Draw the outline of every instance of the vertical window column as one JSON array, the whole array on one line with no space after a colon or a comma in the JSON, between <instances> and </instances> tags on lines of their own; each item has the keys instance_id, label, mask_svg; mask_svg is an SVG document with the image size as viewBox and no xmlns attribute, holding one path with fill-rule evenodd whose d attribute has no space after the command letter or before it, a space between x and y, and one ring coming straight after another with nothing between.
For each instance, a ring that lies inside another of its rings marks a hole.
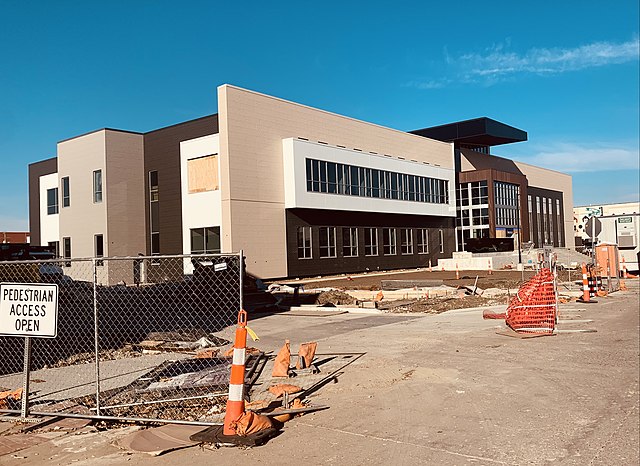
<instances>
[{"instance_id":1,"label":"vertical window column","mask_svg":"<svg viewBox=\"0 0 640 466\"><path fill-rule=\"evenodd\" d=\"M312 246L311 227L297 227L297 237L298 259L312 259Z\"/></svg>"},{"instance_id":2,"label":"vertical window column","mask_svg":"<svg viewBox=\"0 0 640 466\"><path fill-rule=\"evenodd\" d=\"M378 233L376 228L368 227L364 229L365 235L365 256L378 256Z\"/></svg>"},{"instance_id":3,"label":"vertical window column","mask_svg":"<svg viewBox=\"0 0 640 466\"><path fill-rule=\"evenodd\" d=\"M101 203L103 198L102 175L102 170L94 170L93 173L93 203Z\"/></svg>"},{"instance_id":4,"label":"vertical window column","mask_svg":"<svg viewBox=\"0 0 640 466\"><path fill-rule=\"evenodd\" d=\"M101 234L96 234L98 235L94 235L94 255L97 259L98 258L104 257L104 248L103 235ZM98 266L102 266L103 265L103 261L99 260L101 261L96 261L96 265Z\"/></svg>"},{"instance_id":5,"label":"vertical window column","mask_svg":"<svg viewBox=\"0 0 640 466\"><path fill-rule=\"evenodd\" d=\"M357 228L353 227L348 227L346 228L342 228L343 248L343 257L358 257L358 239Z\"/></svg>"},{"instance_id":6,"label":"vertical window column","mask_svg":"<svg viewBox=\"0 0 640 466\"><path fill-rule=\"evenodd\" d=\"M413 255L413 240L412 229L408 228L401 228L401 255Z\"/></svg>"},{"instance_id":7,"label":"vertical window column","mask_svg":"<svg viewBox=\"0 0 640 466\"><path fill-rule=\"evenodd\" d=\"M336 246L336 227L319 227L319 254L320 258L333 258L337 257Z\"/></svg>"},{"instance_id":8,"label":"vertical window column","mask_svg":"<svg viewBox=\"0 0 640 466\"><path fill-rule=\"evenodd\" d=\"M423 228L418 230L418 254L429 254L429 229Z\"/></svg>"},{"instance_id":9,"label":"vertical window column","mask_svg":"<svg viewBox=\"0 0 640 466\"><path fill-rule=\"evenodd\" d=\"M558 242L558 246L560 247L564 247L564 243L562 235L562 221L560 205L560 200L556 198L556 216L557 222Z\"/></svg>"},{"instance_id":10,"label":"vertical window column","mask_svg":"<svg viewBox=\"0 0 640 466\"><path fill-rule=\"evenodd\" d=\"M71 249L71 238L69 237L64 237L63 240L63 258L66 259L70 259L72 254ZM68 261L63 263L65 267L70 267L72 262Z\"/></svg>"},{"instance_id":11,"label":"vertical window column","mask_svg":"<svg viewBox=\"0 0 640 466\"><path fill-rule=\"evenodd\" d=\"M396 232L395 228L383 228L383 251L384 255L397 255L396 236Z\"/></svg>"},{"instance_id":12,"label":"vertical window column","mask_svg":"<svg viewBox=\"0 0 640 466\"><path fill-rule=\"evenodd\" d=\"M158 171L150 171L148 175L149 179L149 205L150 227L150 249L151 255L160 255L159 228L159 200L158 177Z\"/></svg>"},{"instance_id":13,"label":"vertical window column","mask_svg":"<svg viewBox=\"0 0 640 466\"><path fill-rule=\"evenodd\" d=\"M69 177L64 177L61 179L62 187L62 207L69 207L70 205L70 192Z\"/></svg>"},{"instance_id":14,"label":"vertical window column","mask_svg":"<svg viewBox=\"0 0 640 466\"><path fill-rule=\"evenodd\" d=\"M58 188L54 188L50 189L47 189L47 214L49 215L58 214L59 210L58 195Z\"/></svg>"}]
</instances>

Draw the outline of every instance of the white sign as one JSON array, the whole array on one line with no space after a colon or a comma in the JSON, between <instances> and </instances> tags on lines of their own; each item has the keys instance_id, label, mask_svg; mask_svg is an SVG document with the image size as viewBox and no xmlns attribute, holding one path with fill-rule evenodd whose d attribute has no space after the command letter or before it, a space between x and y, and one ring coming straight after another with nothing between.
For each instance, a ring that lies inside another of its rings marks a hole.
<instances>
[{"instance_id":1,"label":"white sign","mask_svg":"<svg viewBox=\"0 0 640 466\"><path fill-rule=\"evenodd\" d=\"M0 335L49 338L55 338L57 334L58 288L57 284L32 284L0 283Z\"/></svg>"}]
</instances>

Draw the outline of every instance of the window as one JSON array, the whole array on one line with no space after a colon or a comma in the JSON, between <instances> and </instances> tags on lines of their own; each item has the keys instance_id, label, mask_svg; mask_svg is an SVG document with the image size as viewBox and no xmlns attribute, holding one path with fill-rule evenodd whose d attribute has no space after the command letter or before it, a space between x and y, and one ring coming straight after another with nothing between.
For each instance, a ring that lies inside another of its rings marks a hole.
<instances>
[{"instance_id":1,"label":"window","mask_svg":"<svg viewBox=\"0 0 640 466\"><path fill-rule=\"evenodd\" d=\"M149 184L150 202L158 202L158 171L149 171Z\"/></svg>"},{"instance_id":2,"label":"window","mask_svg":"<svg viewBox=\"0 0 640 466\"><path fill-rule=\"evenodd\" d=\"M58 199L58 188L53 188L51 189L47 189L47 214L50 215L54 214L58 214L59 210Z\"/></svg>"},{"instance_id":3,"label":"window","mask_svg":"<svg viewBox=\"0 0 640 466\"><path fill-rule=\"evenodd\" d=\"M188 194L217 190L219 189L218 170L218 161L216 155L205 156L187 160L188 182Z\"/></svg>"},{"instance_id":4,"label":"window","mask_svg":"<svg viewBox=\"0 0 640 466\"><path fill-rule=\"evenodd\" d=\"M93 203L101 203L102 201L103 190L102 187L102 170L94 170L93 173Z\"/></svg>"},{"instance_id":5,"label":"window","mask_svg":"<svg viewBox=\"0 0 640 466\"><path fill-rule=\"evenodd\" d=\"M313 159L305 159L307 192L314 192L347 195L373 198L407 200L406 201L444 204L448 203L448 191L449 181L419 176L386 171L375 169Z\"/></svg>"},{"instance_id":6,"label":"window","mask_svg":"<svg viewBox=\"0 0 640 466\"><path fill-rule=\"evenodd\" d=\"M543 233L542 224L541 212L540 201L540 197L536 195L536 220L537 238L537 242L536 247L542 247L544 243L543 242L542 231Z\"/></svg>"},{"instance_id":7,"label":"window","mask_svg":"<svg viewBox=\"0 0 640 466\"><path fill-rule=\"evenodd\" d=\"M71 238L69 237L64 237L63 240L63 258L66 259L70 259L71 257ZM72 262L68 261L63 263L65 267L70 267Z\"/></svg>"},{"instance_id":8,"label":"window","mask_svg":"<svg viewBox=\"0 0 640 466\"><path fill-rule=\"evenodd\" d=\"M444 241L444 234L442 229L440 229L439 232L439 251L440 253L444 253L445 252Z\"/></svg>"},{"instance_id":9,"label":"window","mask_svg":"<svg viewBox=\"0 0 640 466\"><path fill-rule=\"evenodd\" d=\"M158 171L149 171L148 175L149 181L149 209L150 243L151 255L160 255L159 229L159 201L158 178ZM158 264L158 260L152 260L152 265Z\"/></svg>"},{"instance_id":10,"label":"window","mask_svg":"<svg viewBox=\"0 0 640 466\"><path fill-rule=\"evenodd\" d=\"M364 229L365 237L365 256L378 256L378 233L376 228L368 228L370 227Z\"/></svg>"},{"instance_id":11,"label":"window","mask_svg":"<svg viewBox=\"0 0 640 466\"><path fill-rule=\"evenodd\" d=\"M337 257L336 250L336 227L319 227L319 254L320 258L333 258Z\"/></svg>"},{"instance_id":12,"label":"window","mask_svg":"<svg viewBox=\"0 0 640 466\"><path fill-rule=\"evenodd\" d=\"M494 182L496 227L518 228L519 204L519 185L495 181Z\"/></svg>"},{"instance_id":13,"label":"window","mask_svg":"<svg viewBox=\"0 0 640 466\"><path fill-rule=\"evenodd\" d=\"M528 210L529 230L529 241L533 242L533 237L532 233L533 229L533 213L532 200L532 196L528 194Z\"/></svg>"},{"instance_id":14,"label":"window","mask_svg":"<svg viewBox=\"0 0 640 466\"><path fill-rule=\"evenodd\" d=\"M413 239L412 230L408 228L403 228L400 230L401 234L401 254L405 255L409 255L413 254Z\"/></svg>"},{"instance_id":15,"label":"window","mask_svg":"<svg viewBox=\"0 0 640 466\"><path fill-rule=\"evenodd\" d=\"M548 223L547 218L548 220L547 209L547 199L543 197L542 198L542 211L544 239L544 243L545 245L549 243L548 227Z\"/></svg>"},{"instance_id":16,"label":"window","mask_svg":"<svg viewBox=\"0 0 640 466\"><path fill-rule=\"evenodd\" d=\"M220 226L210 227L192 229L190 230L191 242L191 254L215 254L220 253L221 249L220 244Z\"/></svg>"},{"instance_id":17,"label":"window","mask_svg":"<svg viewBox=\"0 0 640 466\"><path fill-rule=\"evenodd\" d=\"M564 244L562 236L562 222L561 217L560 200L556 198L556 213L558 237L558 246L560 247L564 247Z\"/></svg>"},{"instance_id":18,"label":"window","mask_svg":"<svg viewBox=\"0 0 640 466\"><path fill-rule=\"evenodd\" d=\"M552 210L553 206L552 199L548 197L548 202L549 232L550 244L554 245L554 236L553 217L553 212Z\"/></svg>"},{"instance_id":19,"label":"window","mask_svg":"<svg viewBox=\"0 0 640 466\"><path fill-rule=\"evenodd\" d=\"M159 233L151 233L151 254L154 255L159 255L160 253Z\"/></svg>"},{"instance_id":20,"label":"window","mask_svg":"<svg viewBox=\"0 0 640 466\"><path fill-rule=\"evenodd\" d=\"M418 230L418 254L429 254L429 229L423 228Z\"/></svg>"},{"instance_id":21,"label":"window","mask_svg":"<svg viewBox=\"0 0 640 466\"><path fill-rule=\"evenodd\" d=\"M312 248L311 231L311 227L297 227L297 239L298 255L298 259L308 259L312 258Z\"/></svg>"},{"instance_id":22,"label":"window","mask_svg":"<svg viewBox=\"0 0 640 466\"><path fill-rule=\"evenodd\" d=\"M58 241L54 241L52 242L48 242L48 246L54 253L56 258L60 257L60 246Z\"/></svg>"},{"instance_id":23,"label":"window","mask_svg":"<svg viewBox=\"0 0 640 466\"><path fill-rule=\"evenodd\" d=\"M384 255L396 255L397 251L396 250L396 232L395 228L383 228L383 251Z\"/></svg>"},{"instance_id":24,"label":"window","mask_svg":"<svg viewBox=\"0 0 640 466\"><path fill-rule=\"evenodd\" d=\"M70 205L70 196L69 177L64 177L61 179L62 185L62 207L69 207Z\"/></svg>"},{"instance_id":25,"label":"window","mask_svg":"<svg viewBox=\"0 0 640 466\"><path fill-rule=\"evenodd\" d=\"M101 234L97 234L99 235L94 235L94 255L96 258L105 256L104 255L104 250L103 235ZM102 266L103 265L103 261L96 261L96 265L98 266Z\"/></svg>"},{"instance_id":26,"label":"window","mask_svg":"<svg viewBox=\"0 0 640 466\"><path fill-rule=\"evenodd\" d=\"M358 239L357 228L349 227L347 228L342 228L343 250L343 257L358 257Z\"/></svg>"}]
</instances>

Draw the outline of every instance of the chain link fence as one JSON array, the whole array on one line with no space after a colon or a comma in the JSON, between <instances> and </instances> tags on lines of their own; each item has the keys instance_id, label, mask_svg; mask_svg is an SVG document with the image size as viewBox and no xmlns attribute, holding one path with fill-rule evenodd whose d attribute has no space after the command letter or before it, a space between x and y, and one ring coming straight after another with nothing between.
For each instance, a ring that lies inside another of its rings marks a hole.
<instances>
[{"instance_id":1,"label":"chain link fence","mask_svg":"<svg viewBox=\"0 0 640 466\"><path fill-rule=\"evenodd\" d=\"M235 323L242 304L243 265L242 254L219 255L144 256L123 258L76 259L0 262L0 283L55 283L58 287L58 309L57 336L53 338L27 338L16 336L0 336L0 391L23 387L28 394L21 412L62 414L124 419L141 419L206 423L223 411L229 381L230 359L221 352L230 343L215 334ZM20 402L8 400L9 408L0 411L15 413ZM29 378L23 378L23 368L28 361Z\"/></svg>"}]
</instances>

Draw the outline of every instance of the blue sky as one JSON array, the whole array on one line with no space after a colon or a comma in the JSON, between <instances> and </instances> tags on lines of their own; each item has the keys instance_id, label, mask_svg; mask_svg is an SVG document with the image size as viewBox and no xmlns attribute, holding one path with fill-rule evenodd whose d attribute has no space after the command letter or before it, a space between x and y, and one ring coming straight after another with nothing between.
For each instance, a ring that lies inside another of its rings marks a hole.
<instances>
[{"instance_id":1,"label":"blue sky","mask_svg":"<svg viewBox=\"0 0 640 466\"><path fill-rule=\"evenodd\" d=\"M144 131L217 112L216 86L228 83L401 130L411 130L485 115L527 131L530 141L495 148L494 153L573 174L575 205L639 200L639 98L638 1L565 1L359 2L339 1L309 2L119 1L36 1L0 0L0 155L4 164L0 173L0 230L26 230L28 222L27 164L55 155L57 141L103 127Z\"/></svg>"}]
</instances>

